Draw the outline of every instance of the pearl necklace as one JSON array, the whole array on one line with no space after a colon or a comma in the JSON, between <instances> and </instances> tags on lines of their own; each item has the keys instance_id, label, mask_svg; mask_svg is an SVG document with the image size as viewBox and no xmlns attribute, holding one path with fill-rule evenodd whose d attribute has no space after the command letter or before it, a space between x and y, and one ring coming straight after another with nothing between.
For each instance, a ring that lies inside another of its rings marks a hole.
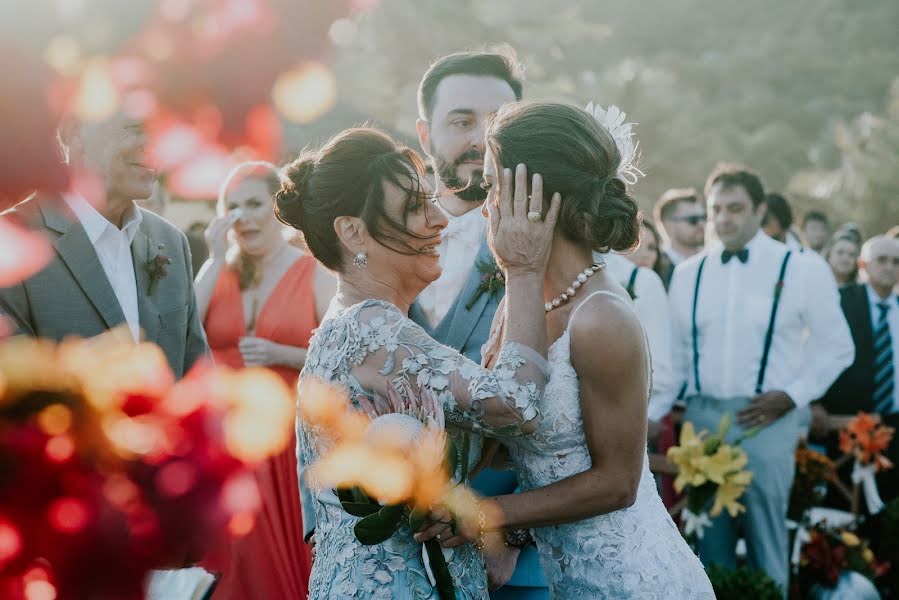
<instances>
[{"instance_id":1,"label":"pearl necklace","mask_svg":"<svg viewBox=\"0 0 899 600\"><path fill-rule=\"evenodd\" d=\"M588 267L578 274L576 279L572 282L571 286L566 289L566 291L557 297L545 303L544 308L547 313L567 302L574 296L579 288L591 277L597 272L605 268L605 262L597 262Z\"/></svg>"}]
</instances>

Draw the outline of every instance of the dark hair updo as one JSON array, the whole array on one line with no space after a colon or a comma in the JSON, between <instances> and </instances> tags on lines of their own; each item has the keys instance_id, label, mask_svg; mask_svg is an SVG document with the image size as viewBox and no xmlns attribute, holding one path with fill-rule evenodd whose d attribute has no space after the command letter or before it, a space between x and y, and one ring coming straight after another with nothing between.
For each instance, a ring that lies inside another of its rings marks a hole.
<instances>
[{"instance_id":1,"label":"dark hair updo","mask_svg":"<svg viewBox=\"0 0 899 600\"><path fill-rule=\"evenodd\" d=\"M421 182L425 171L423 162L416 152L399 144L383 131L368 127L358 127L345 130L334 137L318 151L306 151L284 168L284 181L275 196L275 214L280 221L302 232L306 246L313 256L328 269L341 272L345 263L341 243L334 229L334 220L342 215L362 218L372 237L382 245L405 255L419 252L408 243L408 238L425 239L406 229L405 217L429 197ZM390 182L406 192L406 201L402 214L402 221L398 221L385 212L385 182Z\"/></svg>"},{"instance_id":2,"label":"dark hair updo","mask_svg":"<svg viewBox=\"0 0 899 600\"><path fill-rule=\"evenodd\" d=\"M606 129L584 110L570 105L554 103L524 102L503 106L488 126L487 142L497 162L497 168L515 168L518 163L526 164L529 176L538 172L543 179L545 211L553 194L557 192L561 195L561 208L557 225L565 237L575 243L587 243L595 250L605 252L609 250L626 251L639 243L641 216L635 201L629 194L625 182L616 175L622 159L614 140Z\"/></svg>"}]
</instances>

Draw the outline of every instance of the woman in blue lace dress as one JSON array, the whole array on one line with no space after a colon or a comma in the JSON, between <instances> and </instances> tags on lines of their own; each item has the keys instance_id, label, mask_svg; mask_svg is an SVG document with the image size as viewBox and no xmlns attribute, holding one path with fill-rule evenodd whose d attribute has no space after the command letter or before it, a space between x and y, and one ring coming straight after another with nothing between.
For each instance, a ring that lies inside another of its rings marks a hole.
<instances>
[{"instance_id":1,"label":"woman in blue lace dress","mask_svg":"<svg viewBox=\"0 0 899 600\"><path fill-rule=\"evenodd\" d=\"M542 205L542 198L535 189L534 207L529 207L525 186L491 223L490 241L506 276L508 324L495 366L488 370L435 341L406 316L413 299L442 272L435 249L447 219L433 203L421 160L413 151L397 145L388 135L374 129L361 128L344 131L317 152L305 154L286 167L284 184L275 199L278 218L302 232L311 253L338 277L338 294L310 343L300 383L315 377L345 388L351 397L385 395L388 387L426 387L443 406L448 426L496 437L517 437L533 430L537 401L545 386L546 331L543 322L542 287L555 213L552 209L545 221L529 222L527 212ZM426 575L421 548L407 527L380 545L363 546L354 538L353 527L357 520L341 508L332 490L318 489L309 481L315 503L317 551L309 586L310 599L376 598L381 599L432 599L438 596ZM456 548L448 562L459 599L488 598L483 556L471 544ZM312 464L329 444L301 423L297 435L302 464ZM448 524L441 533L451 536Z\"/></svg>"}]
</instances>

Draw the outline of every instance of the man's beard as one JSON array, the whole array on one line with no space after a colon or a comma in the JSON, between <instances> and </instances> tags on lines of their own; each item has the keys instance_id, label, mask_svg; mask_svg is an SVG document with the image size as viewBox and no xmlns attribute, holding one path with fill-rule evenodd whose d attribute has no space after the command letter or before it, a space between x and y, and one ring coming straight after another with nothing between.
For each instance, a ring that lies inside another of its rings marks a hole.
<instances>
[{"instance_id":1,"label":"man's beard","mask_svg":"<svg viewBox=\"0 0 899 600\"><path fill-rule=\"evenodd\" d=\"M458 175L458 168L463 163L478 159L483 160L483 155L475 150L471 150L462 154L451 162L443 159L439 155L435 157L435 165L438 176L445 186L459 198L468 202L483 202L487 197L488 191L482 188L483 178L483 170L475 170L469 178L462 179Z\"/></svg>"}]
</instances>

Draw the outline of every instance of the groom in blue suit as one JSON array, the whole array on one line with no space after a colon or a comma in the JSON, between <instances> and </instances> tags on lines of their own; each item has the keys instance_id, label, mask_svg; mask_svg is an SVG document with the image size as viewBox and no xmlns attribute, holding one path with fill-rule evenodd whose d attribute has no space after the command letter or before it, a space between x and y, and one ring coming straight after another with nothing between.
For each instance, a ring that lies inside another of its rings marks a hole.
<instances>
[{"instance_id":1,"label":"groom in blue suit","mask_svg":"<svg viewBox=\"0 0 899 600\"><path fill-rule=\"evenodd\" d=\"M422 149L431 159L435 171L437 202L447 215L449 223L442 233L440 252L441 277L426 288L411 307L409 316L438 341L459 351L480 364L482 346L487 341L494 316L503 293L501 284L486 285L498 271L487 243L487 220L481 212L488 191L482 187L486 120L504 104L522 99L522 84L519 67L510 48L493 51L457 53L441 58L431 65L421 81L418 92L419 116L417 130ZM504 586L490 594L493 599L548 599L549 595L536 550L526 531L508 533L505 557L490 559L490 587ZM486 469L470 482L476 491L489 496L511 493L518 489L514 472ZM472 448L479 448L481 440L473 440Z\"/></svg>"}]
</instances>

